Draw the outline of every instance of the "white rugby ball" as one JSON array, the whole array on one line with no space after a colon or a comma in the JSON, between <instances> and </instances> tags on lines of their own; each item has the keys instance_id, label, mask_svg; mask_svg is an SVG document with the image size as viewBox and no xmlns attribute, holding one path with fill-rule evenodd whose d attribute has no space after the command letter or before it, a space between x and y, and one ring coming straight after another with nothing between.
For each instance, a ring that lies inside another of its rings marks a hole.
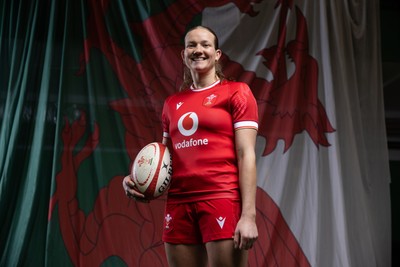
<instances>
[{"instance_id":1,"label":"white rugby ball","mask_svg":"<svg viewBox=\"0 0 400 267\"><path fill-rule=\"evenodd\" d=\"M153 142L143 147L137 155L133 163L131 172L133 180L137 189L149 199L154 199L162 195L168 188L170 184L172 172L172 157L167 146L158 142Z\"/></svg>"}]
</instances>

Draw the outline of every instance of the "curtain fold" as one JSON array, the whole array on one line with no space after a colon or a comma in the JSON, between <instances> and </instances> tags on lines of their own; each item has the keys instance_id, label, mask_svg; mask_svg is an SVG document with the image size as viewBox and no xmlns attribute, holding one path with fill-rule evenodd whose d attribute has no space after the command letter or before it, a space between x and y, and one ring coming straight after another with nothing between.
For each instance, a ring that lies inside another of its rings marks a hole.
<instances>
[{"instance_id":1,"label":"curtain fold","mask_svg":"<svg viewBox=\"0 0 400 267\"><path fill-rule=\"evenodd\" d=\"M0 265L5 266L26 266L32 263L38 266L43 266L44 262L48 207L53 163L57 109L54 99L59 78L58 68L60 64L56 60L54 49L57 45L54 39L56 7L56 3L49 4L44 1L32 1L28 2L12 1L5 1L2 5L2 15L1 34L1 102L0 163L1 177L0 181L1 245L2 255Z\"/></svg>"}]
</instances>

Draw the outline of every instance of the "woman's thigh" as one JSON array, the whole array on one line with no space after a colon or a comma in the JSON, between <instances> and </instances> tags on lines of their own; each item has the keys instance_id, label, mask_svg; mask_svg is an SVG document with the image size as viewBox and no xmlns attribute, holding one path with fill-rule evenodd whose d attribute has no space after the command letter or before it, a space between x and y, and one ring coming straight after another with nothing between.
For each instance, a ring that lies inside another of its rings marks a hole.
<instances>
[{"instance_id":1,"label":"woman's thigh","mask_svg":"<svg viewBox=\"0 0 400 267\"><path fill-rule=\"evenodd\" d=\"M207 266L207 252L204 245L193 245L177 244L165 243L165 249L169 266L172 267L203 267Z\"/></svg>"},{"instance_id":2,"label":"woman's thigh","mask_svg":"<svg viewBox=\"0 0 400 267\"><path fill-rule=\"evenodd\" d=\"M206 248L208 256L209 266L212 267L243 267L247 266L248 260L248 251L246 250L235 249L234 246L233 239L226 239L222 240L214 241L206 243Z\"/></svg>"}]
</instances>

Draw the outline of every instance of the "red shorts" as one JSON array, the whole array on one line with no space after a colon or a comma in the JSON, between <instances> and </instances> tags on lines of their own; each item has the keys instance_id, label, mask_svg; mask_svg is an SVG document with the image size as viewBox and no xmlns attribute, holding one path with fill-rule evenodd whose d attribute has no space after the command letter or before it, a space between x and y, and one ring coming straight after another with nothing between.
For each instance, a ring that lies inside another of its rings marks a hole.
<instances>
[{"instance_id":1,"label":"red shorts","mask_svg":"<svg viewBox=\"0 0 400 267\"><path fill-rule=\"evenodd\" d=\"M234 232L241 213L241 205L239 201L228 199L215 199L198 202L178 204L169 204L167 201L164 219L162 240L167 243L180 244L201 244L217 240L233 238Z\"/></svg>"}]
</instances>

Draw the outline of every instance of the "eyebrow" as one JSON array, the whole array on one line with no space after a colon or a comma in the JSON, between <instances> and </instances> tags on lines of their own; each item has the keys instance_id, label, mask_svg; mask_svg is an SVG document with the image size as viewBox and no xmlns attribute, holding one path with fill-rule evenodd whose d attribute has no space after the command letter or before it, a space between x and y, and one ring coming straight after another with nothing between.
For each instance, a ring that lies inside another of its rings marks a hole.
<instances>
[{"instance_id":1,"label":"eyebrow","mask_svg":"<svg viewBox=\"0 0 400 267\"><path fill-rule=\"evenodd\" d=\"M213 42L212 42L208 40L203 40L199 42L193 41L188 41L187 44L192 44L196 43L205 44L212 44L213 46Z\"/></svg>"}]
</instances>

